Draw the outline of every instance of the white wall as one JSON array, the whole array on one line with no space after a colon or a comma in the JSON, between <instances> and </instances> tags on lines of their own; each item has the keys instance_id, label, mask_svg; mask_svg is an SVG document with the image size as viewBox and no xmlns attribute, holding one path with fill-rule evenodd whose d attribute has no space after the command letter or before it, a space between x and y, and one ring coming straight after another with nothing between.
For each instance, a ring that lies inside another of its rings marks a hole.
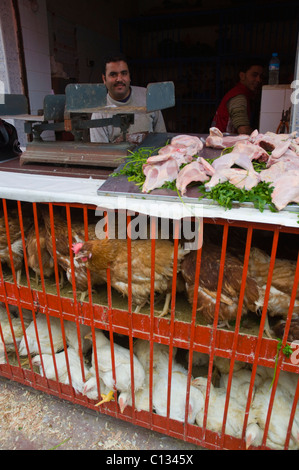
<instances>
[{"instance_id":1,"label":"white wall","mask_svg":"<svg viewBox=\"0 0 299 470\"><path fill-rule=\"evenodd\" d=\"M29 109L31 114L37 114L39 109L43 109L43 100L45 95L51 93L51 77L47 19L46 0L18 0L21 22L21 29L24 47L24 51L26 67L26 76L28 85L29 103ZM22 71L20 63L20 57L17 38L17 26L11 0L1 0L0 5L0 78L4 83L5 93L16 94L24 94L22 78ZM27 141L27 137L24 131L24 122L16 119L13 122L17 129L20 142L23 147ZM42 138L54 138L52 133L48 134L44 133Z\"/></svg>"},{"instance_id":2,"label":"white wall","mask_svg":"<svg viewBox=\"0 0 299 470\"><path fill-rule=\"evenodd\" d=\"M16 27L14 13L11 0L1 0L0 5L0 79L4 89L4 94L22 94L24 93L21 75L22 74L19 57L18 44L16 32ZM27 140L24 130L24 121L8 120L16 127L21 145L24 146Z\"/></svg>"},{"instance_id":3,"label":"white wall","mask_svg":"<svg viewBox=\"0 0 299 470\"><path fill-rule=\"evenodd\" d=\"M22 31L28 88L28 92L30 105L30 113L35 116L39 111L43 109L43 102L45 95L52 93L51 78L50 56L49 47L48 24L47 17L46 0L18 0L21 23ZM54 136L53 132L44 132L41 137L46 140L53 140Z\"/></svg>"}]
</instances>

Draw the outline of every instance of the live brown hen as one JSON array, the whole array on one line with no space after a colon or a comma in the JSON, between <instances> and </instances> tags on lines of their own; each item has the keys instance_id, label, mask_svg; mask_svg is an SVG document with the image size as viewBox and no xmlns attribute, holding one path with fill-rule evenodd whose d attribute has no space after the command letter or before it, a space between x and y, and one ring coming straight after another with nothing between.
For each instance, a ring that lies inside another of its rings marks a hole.
<instances>
[{"instance_id":1,"label":"live brown hen","mask_svg":"<svg viewBox=\"0 0 299 470\"><path fill-rule=\"evenodd\" d=\"M299 318L297 317L293 319L292 319L290 323L288 335L287 340L288 342L292 342L298 340L299 340ZM277 338L281 338L282 340L285 331L286 321L287 320L280 319L276 324L272 326L272 329Z\"/></svg>"},{"instance_id":2,"label":"live brown hen","mask_svg":"<svg viewBox=\"0 0 299 470\"><path fill-rule=\"evenodd\" d=\"M36 230L33 224L28 231L26 239L26 246L27 258L28 266L35 272L36 278L36 283L38 284L39 277L41 273L39 258L39 254L37 238ZM40 225L38 231L39 243L40 255L41 259L43 276L49 278L54 272L54 263L53 258L50 254L47 248L46 243L46 229L44 225Z\"/></svg>"},{"instance_id":3,"label":"live brown hen","mask_svg":"<svg viewBox=\"0 0 299 470\"><path fill-rule=\"evenodd\" d=\"M217 295L218 281L220 267L221 247L204 241L201 254L200 271L197 299L197 310L201 312L207 322L211 323L214 320ZM219 309L219 322L227 324L231 320L235 320L237 313L242 279L243 265L239 259L228 252L226 252L222 286ZM193 304L195 279L197 256L197 251L192 251L183 260L181 266L181 272L185 282L186 290L188 299L191 305ZM242 309L242 313L253 312L257 311L257 302L259 298L259 291L256 281L252 278L247 276L246 284Z\"/></svg>"},{"instance_id":4,"label":"live brown hen","mask_svg":"<svg viewBox=\"0 0 299 470\"><path fill-rule=\"evenodd\" d=\"M267 308L267 313L270 317L281 316L286 319L288 314L295 277L296 265L296 261L287 259L277 258L276 257L271 282L271 286ZM270 264L271 259L269 255L259 248L254 247L251 249L248 268L249 275L255 279L259 287L260 294L259 305L261 309L264 304L264 300L269 272ZM293 319L298 317L299 313L299 285L297 288L293 310Z\"/></svg>"},{"instance_id":5,"label":"live brown hen","mask_svg":"<svg viewBox=\"0 0 299 470\"><path fill-rule=\"evenodd\" d=\"M111 286L123 295L128 296L129 285L128 284L128 257L127 240L123 239L106 239L102 240L96 239L80 244L74 245L75 259L80 260L89 268L92 273L97 273L106 283L107 279L107 268L110 267ZM137 306L137 311L149 300L151 289L151 273L152 269L151 246L151 239L147 240L131 240L132 303ZM169 305L173 274L174 248L173 243L168 240L156 240L155 245L154 288L155 292L166 295L166 299L161 316L167 314ZM180 263L186 253L183 249L179 247L178 252L178 273L180 269Z\"/></svg>"},{"instance_id":6,"label":"live brown hen","mask_svg":"<svg viewBox=\"0 0 299 470\"><path fill-rule=\"evenodd\" d=\"M55 243L57 262L59 266L66 274L68 280L72 285L72 271L70 250L69 246L68 227L66 214L58 210L54 212L54 223ZM82 293L81 300L83 300L88 287L88 280L86 267L74 259L73 261L75 281L77 290ZM85 241L85 230L83 220L79 220L78 216L71 219L72 244ZM50 218L48 210L44 210L42 213L46 231L45 240L47 248L52 257L54 258L53 251L53 245ZM89 223L88 228L88 237L90 239L95 237L95 223ZM91 285L102 283L102 280L93 273L91 276Z\"/></svg>"},{"instance_id":7,"label":"live brown hen","mask_svg":"<svg viewBox=\"0 0 299 470\"><path fill-rule=\"evenodd\" d=\"M18 211L16 208L10 208L8 211L8 224L9 234L12 256L13 265L16 273L17 279L17 283L20 284L21 272L23 265L23 244ZM2 264L7 264L11 269L11 260L5 221L4 213L1 213L0 220L0 258ZM24 238L31 223L30 219L24 214L23 220Z\"/></svg>"}]
</instances>

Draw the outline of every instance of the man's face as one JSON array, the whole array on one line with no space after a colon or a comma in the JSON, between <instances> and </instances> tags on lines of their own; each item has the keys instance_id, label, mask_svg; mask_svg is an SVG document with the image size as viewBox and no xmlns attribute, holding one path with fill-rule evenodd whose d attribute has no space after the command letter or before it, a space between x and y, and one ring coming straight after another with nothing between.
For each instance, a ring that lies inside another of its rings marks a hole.
<instances>
[{"instance_id":1,"label":"man's face","mask_svg":"<svg viewBox=\"0 0 299 470\"><path fill-rule=\"evenodd\" d=\"M106 86L110 96L115 100L123 100L129 95L130 91L130 75L129 71L128 66L125 61L120 61L116 62L110 62L106 64L106 73L101 76L105 85Z\"/></svg>"},{"instance_id":2,"label":"man's face","mask_svg":"<svg viewBox=\"0 0 299 470\"><path fill-rule=\"evenodd\" d=\"M263 67L258 65L255 65L245 72L240 72L240 79L241 83L248 87L251 91L256 92L261 88L263 79L263 71L264 71Z\"/></svg>"}]
</instances>

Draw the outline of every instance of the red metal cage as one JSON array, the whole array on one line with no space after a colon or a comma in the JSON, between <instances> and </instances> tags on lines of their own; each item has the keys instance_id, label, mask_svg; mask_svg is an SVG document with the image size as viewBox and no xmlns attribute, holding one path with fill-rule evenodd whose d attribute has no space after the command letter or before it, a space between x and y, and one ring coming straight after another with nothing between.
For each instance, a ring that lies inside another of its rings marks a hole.
<instances>
[{"instance_id":1,"label":"red metal cage","mask_svg":"<svg viewBox=\"0 0 299 470\"><path fill-rule=\"evenodd\" d=\"M179 251L184 242L181 219L171 221L170 240L173 246L172 275L167 277L171 299L167 315L160 316L162 301L155 294L155 270L157 245L162 237L160 221L154 217L147 217L147 236L150 241L146 255L150 256L149 293L148 303L135 312L133 286L136 274L132 265L132 231L134 216L129 211L121 214L125 224L125 237L127 262L126 297L118 293L114 281L115 273L108 265L101 283L94 282L92 270L84 268L83 282L78 274L80 261L75 257L72 244L89 240L99 222L106 238L110 238L109 225L117 232L120 215L118 211L106 210L99 217L94 206L63 203L29 203L2 199L0 225L0 299L2 303L0 322L0 375L89 408L144 427L211 449L232 449L261 448L290 449L299 447L298 376L296 323L299 311L299 229L259 223L204 218L199 225L200 235L192 249L195 255L186 275L183 271ZM120 408L116 356L118 347L125 349L130 373L128 403L124 410ZM141 344L143 339L147 356L146 368L140 359L144 372L145 405L139 405L136 388L139 380L135 359L137 343ZM102 333L109 352L107 362L110 368L110 390L103 381L102 361L104 357L102 345L96 346ZM259 298L255 312L245 307L248 297L247 284L252 277ZM164 374L159 375L156 359L156 344L166 359ZM261 431L252 443L248 438L249 427L252 423ZM279 288L275 277L282 279L282 271L277 272L278 260L283 263L281 268L286 276L284 287ZM229 326L222 326L224 304L230 307ZM179 387L174 379L178 373L182 374L183 400L179 399ZM208 298L211 315L205 314L205 303L199 301L198 292ZM93 376L93 393L89 397L84 385ZM216 258L207 265L206 257L215 246ZM237 295L224 294L224 288L231 289L238 283ZM104 392L106 396L109 389L112 400L98 405ZM162 390L163 379L166 384L158 405L155 390ZM263 393L264 409L258 408L258 398ZM272 333L270 338L265 334L268 318ZM255 248L257 255L255 265L251 256ZM72 357L76 351L76 374ZM277 420L280 427L280 435L276 434ZM245 382L237 382L244 372ZM238 413L230 409L237 403ZM185 292L187 285L191 285L189 293ZM195 419L191 412L198 409ZM274 294L278 304L274 308ZM257 275L257 267L263 271Z\"/></svg>"}]
</instances>

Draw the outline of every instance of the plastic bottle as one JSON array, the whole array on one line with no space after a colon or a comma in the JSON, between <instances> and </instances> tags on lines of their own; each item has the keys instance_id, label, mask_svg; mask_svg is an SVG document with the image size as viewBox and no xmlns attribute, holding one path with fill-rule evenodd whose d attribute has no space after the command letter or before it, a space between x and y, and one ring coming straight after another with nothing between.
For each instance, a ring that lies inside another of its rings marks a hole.
<instances>
[{"instance_id":1,"label":"plastic bottle","mask_svg":"<svg viewBox=\"0 0 299 470\"><path fill-rule=\"evenodd\" d=\"M272 55L271 59L269 63L269 82L268 80L269 85L275 85L279 83L279 74L280 62L277 53L272 53Z\"/></svg>"}]
</instances>

